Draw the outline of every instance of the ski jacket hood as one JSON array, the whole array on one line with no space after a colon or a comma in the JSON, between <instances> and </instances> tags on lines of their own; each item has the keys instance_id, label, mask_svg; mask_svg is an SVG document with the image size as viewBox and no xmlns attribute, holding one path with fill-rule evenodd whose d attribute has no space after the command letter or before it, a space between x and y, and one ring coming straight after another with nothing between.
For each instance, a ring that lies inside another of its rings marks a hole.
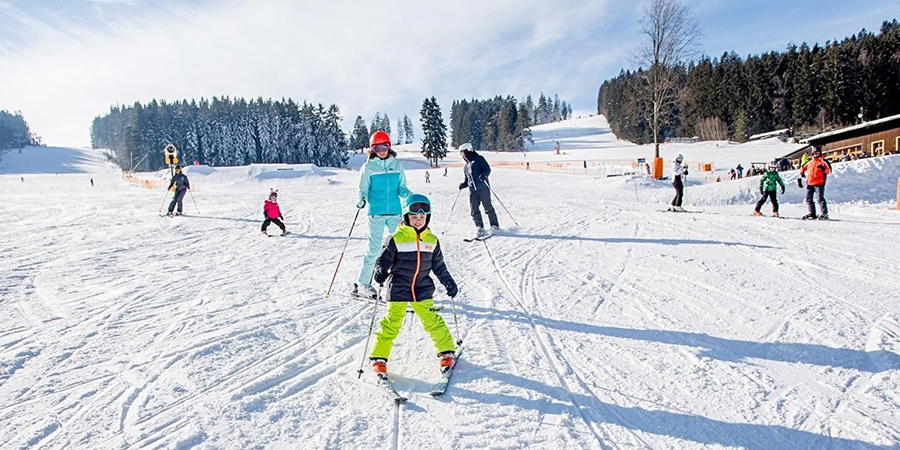
<instances>
[{"instance_id":1,"label":"ski jacket hood","mask_svg":"<svg viewBox=\"0 0 900 450\"><path fill-rule=\"evenodd\" d=\"M446 268L438 239L427 227L418 232L408 225L400 225L397 230L387 241L376 263L374 275L374 280L378 283L386 283L387 301L406 301L411 302L432 299L436 285L430 276L432 270L445 287L456 284Z\"/></svg>"},{"instance_id":2,"label":"ski jacket hood","mask_svg":"<svg viewBox=\"0 0 900 450\"><path fill-rule=\"evenodd\" d=\"M364 164L360 172L358 197L367 201L369 215L400 215L402 211L401 198L405 198L411 193L407 186L405 173L401 164L395 157L391 156L383 160L379 158L371 159Z\"/></svg>"}]
</instances>

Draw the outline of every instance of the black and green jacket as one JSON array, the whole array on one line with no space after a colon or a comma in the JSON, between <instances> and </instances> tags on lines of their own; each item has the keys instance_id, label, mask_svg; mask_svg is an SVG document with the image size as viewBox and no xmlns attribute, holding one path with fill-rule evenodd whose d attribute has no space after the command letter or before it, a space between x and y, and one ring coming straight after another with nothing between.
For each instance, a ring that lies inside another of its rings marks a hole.
<instances>
[{"instance_id":1,"label":"black and green jacket","mask_svg":"<svg viewBox=\"0 0 900 450\"><path fill-rule=\"evenodd\" d=\"M777 171L768 170L762 174L760 180L760 190L764 192L772 191L776 191L776 185L780 185L783 191L785 187L784 183Z\"/></svg>"},{"instance_id":2,"label":"black and green jacket","mask_svg":"<svg viewBox=\"0 0 900 450\"><path fill-rule=\"evenodd\" d=\"M438 239L427 227L418 233L412 226L401 224L393 235L387 240L375 265L374 280L378 283L386 283L387 301L416 301L432 299L435 289L435 284L429 274L433 271L445 288L455 284L445 265Z\"/></svg>"}]
</instances>

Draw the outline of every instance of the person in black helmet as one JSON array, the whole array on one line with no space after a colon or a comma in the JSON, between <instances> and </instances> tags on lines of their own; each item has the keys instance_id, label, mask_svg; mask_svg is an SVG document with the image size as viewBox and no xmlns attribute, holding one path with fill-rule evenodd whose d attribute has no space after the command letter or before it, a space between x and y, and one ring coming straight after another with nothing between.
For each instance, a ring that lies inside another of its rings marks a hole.
<instances>
[{"instance_id":1,"label":"person in black helmet","mask_svg":"<svg viewBox=\"0 0 900 450\"><path fill-rule=\"evenodd\" d=\"M475 152L471 143L465 143L459 146L460 153L466 163L464 170L465 180L459 184L459 190L469 188L471 215L476 226L477 237L481 238L489 235L484 229L483 219L478 205L483 206L491 227L490 235L499 231L499 224L496 212L492 205L489 181L491 169L485 158Z\"/></svg>"},{"instance_id":2,"label":"person in black helmet","mask_svg":"<svg viewBox=\"0 0 900 450\"><path fill-rule=\"evenodd\" d=\"M176 165L174 168L174 174L167 189L172 190L173 186L175 187L175 192L172 200L168 208L167 216L172 217L177 204L177 211L174 215L182 215L183 209L183 199L190 186L187 176L183 174L180 166Z\"/></svg>"}]
</instances>

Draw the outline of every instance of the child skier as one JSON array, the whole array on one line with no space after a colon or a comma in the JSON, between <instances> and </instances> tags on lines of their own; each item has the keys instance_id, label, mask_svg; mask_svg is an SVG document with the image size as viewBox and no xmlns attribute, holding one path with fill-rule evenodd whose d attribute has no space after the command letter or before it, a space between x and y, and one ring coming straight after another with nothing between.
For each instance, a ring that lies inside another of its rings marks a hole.
<instances>
[{"instance_id":1,"label":"child skier","mask_svg":"<svg viewBox=\"0 0 900 450\"><path fill-rule=\"evenodd\" d=\"M283 220L283 216L277 203L277 191L272 191L269 196L269 198L265 201L263 210L265 219L260 230L262 234L268 236L267 229L271 222L275 224L281 229L283 235L287 234L286 228L282 221Z\"/></svg>"},{"instance_id":2,"label":"child skier","mask_svg":"<svg viewBox=\"0 0 900 450\"><path fill-rule=\"evenodd\" d=\"M369 356L374 371L380 379L387 379L387 364L393 343L402 326L408 304L412 308L433 340L442 371L447 370L453 366L455 355L455 344L450 332L440 315L434 311L433 296L435 284L428 274L433 271L445 288L449 297L456 297L458 289L445 264L438 239L428 228L431 216L430 200L425 196L420 194L411 194L406 198L402 223L387 241L376 263L373 279L380 285L387 282L385 289L389 310L380 322L375 341Z\"/></svg>"},{"instance_id":3,"label":"child skier","mask_svg":"<svg viewBox=\"0 0 900 450\"><path fill-rule=\"evenodd\" d=\"M754 216L762 216L760 209L766 202L770 198L772 202L773 210L773 217L779 217L779 205L777 200L776 185L780 185L782 195L784 195L785 189L784 183L777 171L777 162L771 161L768 165L766 172L760 177L760 191L762 198L757 202L756 207L753 213Z\"/></svg>"}]
</instances>

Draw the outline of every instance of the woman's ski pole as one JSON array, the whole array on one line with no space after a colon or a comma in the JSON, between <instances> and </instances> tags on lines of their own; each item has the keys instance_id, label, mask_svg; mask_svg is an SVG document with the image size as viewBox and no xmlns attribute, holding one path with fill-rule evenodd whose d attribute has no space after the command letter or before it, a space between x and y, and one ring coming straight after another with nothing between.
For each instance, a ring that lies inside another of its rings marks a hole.
<instances>
[{"instance_id":1,"label":"woman's ski pole","mask_svg":"<svg viewBox=\"0 0 900 450\"><path fill-rule=\"evenodd\" d=\"M326 297L330 296L331 291L337 275L340 265L348 244L357 220L361 209L357 209L357 211L352 223L348 236L340 256L330 284L328 289L326 293Z\"/></svg>"},{"instance_id":2,"label":"woman's ski pole","mask_svg":"<svg viewBox=\"0 0 900 450\"><path fill-rule=\"evenodd\" d=\"M496 193L490 186L489 184L485 183L488 187L491 192L495 197L513 221L518 228L519 225L509 211L505 206L502 201Z\"/></svg>"},{"instance_id":3,"label":"woman's ski pole","mask_svg":"<svg viewBox=\"0 0 900 450\"><path fill-rule=\"evenodd\" d=\"M368 350L374 324L375 319L377 314L378 296L377 294L373 299L373 312L367 336L366 343L364 347L363 354L360 367L357 372L358 372L358 380L364 372L363 367L365 363L366 354Z\"/></svg>"},{"instance_id":4,"label":"woman's ski pole","mask_svg":"<svg viewBox=\"0 0 900 450\"><path fill-rule=\"evenodd\" d=\"M189 194L190 193L192 200L193 201L195 205L195 209L197 210L199 216L200 212L199 209L195 200L192 193L192 190L188 189Z\"/></svg>"}]
</instances>

